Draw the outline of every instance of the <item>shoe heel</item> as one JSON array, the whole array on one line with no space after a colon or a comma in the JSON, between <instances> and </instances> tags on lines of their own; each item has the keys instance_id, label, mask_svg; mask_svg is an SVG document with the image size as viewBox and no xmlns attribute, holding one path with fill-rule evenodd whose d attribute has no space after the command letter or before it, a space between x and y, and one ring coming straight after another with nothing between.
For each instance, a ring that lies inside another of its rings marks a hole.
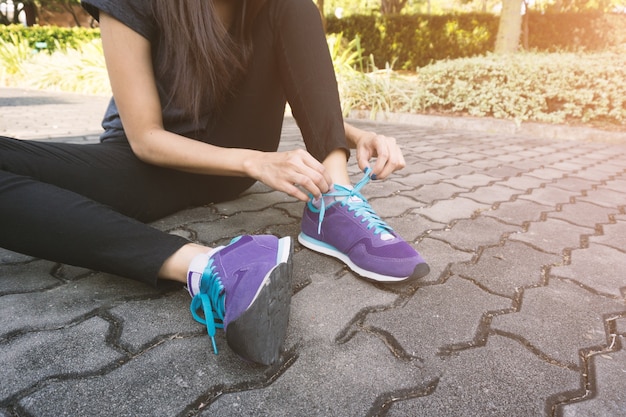
<instances>
[{"instance_id":1,"label":"shoe heel","mask_svg":"<svg viewBox=\"0 0 626 417\"><path fill-rule=\"evenodd\" d=\"M226 338L228 344L234 352L245 359L264 365L270 365L278 361L287 332L292 291L291 285L292 263L289 255L288 261L277 265L270 273L268 281L264 285L252 305L234 321L229 324L226 330ZM293 244L289 238L291 252Z\"/></svg>"}]
</instances>

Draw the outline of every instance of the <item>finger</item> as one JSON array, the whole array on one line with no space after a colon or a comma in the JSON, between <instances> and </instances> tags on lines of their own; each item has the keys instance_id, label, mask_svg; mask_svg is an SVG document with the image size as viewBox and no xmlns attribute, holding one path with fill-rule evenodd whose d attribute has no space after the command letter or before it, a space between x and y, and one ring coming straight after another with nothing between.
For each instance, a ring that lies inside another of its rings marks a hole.
<instances>
[{"instance_id":1,"label":"finger","mask_svg":"<svg viewBox=\"0 0 626 417\"><path fill-rule=\"evenodd\" d=\"M374 179L379 178L384 178L388 173L386 169L390 157L390 153L389 148L386 141L379 141L376 148L377 156L376 161L373 168L373 173Z\"/></svg>"},{"instance_id":2,"label":"finger","mask_svg":"<svg viewBox=\"0 0 626 417\"><path fill-rule=\"evenodd\" d=\"M364 149L360 149L357 153L357 163L361 171L363 172L368 168L370 167L370 162L371 156L372 156L370 152Z\"/></svg>"},{"instance_id":3,"label":"finger","mask_svg":"<svg viewBox=\"0 0 626 417\"><path fill-rule=\"evenodd\" d=\"M310 200L310 196L300 189L298 184L291 184L286 186L285 192L289 195L296 198L301 201L306 202Z\"/></svg>"},{"instance_id":4,"label":"finger","mask_svg":"<svg viewBox=\"0 0 626 417\"><path fill-rule=\"evenodd\" d=\"M307 153L303 163L305 163L301 170L301 174L306 177L306 180L300 180L299 184L309 191L316 197L320 197L322 193L329 191L333 182L332 179L323 164L309 154Z\"/></svg>"}]
</instances>

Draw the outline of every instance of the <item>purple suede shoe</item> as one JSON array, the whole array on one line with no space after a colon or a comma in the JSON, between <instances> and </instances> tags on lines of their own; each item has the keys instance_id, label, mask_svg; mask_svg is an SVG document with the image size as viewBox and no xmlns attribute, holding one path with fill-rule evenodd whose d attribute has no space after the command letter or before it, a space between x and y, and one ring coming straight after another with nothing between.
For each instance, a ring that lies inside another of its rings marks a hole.
<instances>
[{"instance_id":1,"label":"purple suede shoe","mask_svg":"<svg viewBox=\"0 0 626 417\"><path fill-rule=\"evenodd\" d=\"M205 266L199 268L202 272L190 271L188 275L188 289L193 298L190 307L193 317L199 322L206 325L216 355L217 349L214 336L216 328L224 328L226 335L227 343L235 353L248 360L265 365L269 365L277 361L286 335L292 290L291 282L293 245L290 237L279 239L274 236L242 236L234 239L228 246L216 248L206 257Z\"/></svg>"},{"instance_id":2,"label":"purple suede shoe","mask_svg":"<svg viewBox=\"0 0 626 417\"><path fill-rule=\"evenodd\" d=\"M374 211L359 191L370 179L371 169L367 169L363 179L352 189L337 185L317 201L309 201L304 210L301 229L298 239L303 246L313 250L339 259L360 276L373 281L385 283L400 283L426 276L430 271L429 267L417 251L395 233Z\"/></svg>"}]
</instances>

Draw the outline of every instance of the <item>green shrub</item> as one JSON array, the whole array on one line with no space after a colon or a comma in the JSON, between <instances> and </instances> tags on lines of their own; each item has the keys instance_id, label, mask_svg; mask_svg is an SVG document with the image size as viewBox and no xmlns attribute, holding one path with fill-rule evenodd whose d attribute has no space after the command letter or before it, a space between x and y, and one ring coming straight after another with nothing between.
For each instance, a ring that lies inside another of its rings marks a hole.
<instances>
[{"instance_id":1,"label":"green shrub","mask_svg":"<svg viewBox=\"0 0 626 417\"><path fill-rule=\"evenodd\" d=\"M26 41L29 46L32 50L39 50L44 49L51 53L58 49L77 49L82 45L100 37L100 33L98 29L94 29L78 27L67 28L52 26L40 26L26 27L19 25L0 25L0 39L14 44Z\"/></svg>"},{"instance_id":2,"label":"green shrub","mask_svg":"<svg viewBox=\"0 0 626 417\"><path fill-rule=\"evenodd\" d=\"M395 16L353 15L339 19L333 16L327 16L327 33L343 33L344 37L352 39L359 35L365 56L372 55L374 61L379 65L393 63L395 69L412 70L443 59L452 59L484 55L493 50L498 27L498 17L490 14L462 14L437 16L423 15L399 15ZM529 49L539 51L601 51L626 43L626 16L595 13L543 14L530 12L528 16L529 20Z\"/></svg>"},{"instance_id":3,"label":"green shrub","mask_svg":"<svg viewBox=\"0 0 626 417\"><path fill-rule=\"evenodd\" d=\"M341 89L345 112L355 109L412 113L466 115L478 117L492 117L511 120L556 123L580 122L591 124L609 124L626 126L626 60L625 54L606 52L593 54L573 53L523 53L507 56L492 55L440 61L419 69L416 75L401 75L392 71L377 71L365 74L343 74L338 77L343 84Z\"/></svg>"}]
</instances>

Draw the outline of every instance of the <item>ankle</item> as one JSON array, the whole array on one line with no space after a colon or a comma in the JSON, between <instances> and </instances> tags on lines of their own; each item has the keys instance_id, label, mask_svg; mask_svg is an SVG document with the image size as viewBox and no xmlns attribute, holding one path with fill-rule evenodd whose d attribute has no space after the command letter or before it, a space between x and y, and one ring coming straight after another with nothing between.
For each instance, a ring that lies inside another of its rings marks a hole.
<instances>
[{"instance_id":1,"label":"ankle","mask_svg":"<svg viewBox=\"0 0 626 417\"><path fill-rule=\"evenodd\" d=\"M183 246L166 260L159 271L158 276L161 279L173 280L178 282L187 283L187 275L191 264L196 256L209 253L212 248L194 243L190 243Z\"/></svg>"}]
</instances>

